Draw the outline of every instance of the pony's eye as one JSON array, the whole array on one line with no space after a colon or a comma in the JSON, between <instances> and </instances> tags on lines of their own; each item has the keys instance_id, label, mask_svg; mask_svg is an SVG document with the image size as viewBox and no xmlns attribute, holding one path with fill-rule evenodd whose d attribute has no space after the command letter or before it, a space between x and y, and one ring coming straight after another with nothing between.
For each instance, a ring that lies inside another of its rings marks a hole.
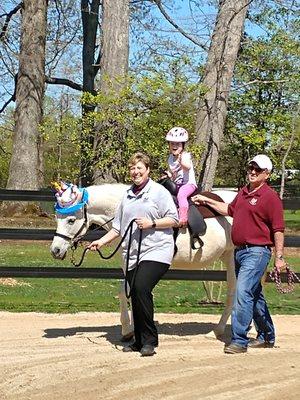
<instances>
[{"instance_id":1,"label":"pony's eye","mask_svg":"<svg viewBox=\"0 0 300 400\"><path fill-rule=\"evenodd\" d=\"M69 218L68 223L69 225L73 225L74 224L76 219L74 218L70 219Z\"/></svg>"}]
</instances>

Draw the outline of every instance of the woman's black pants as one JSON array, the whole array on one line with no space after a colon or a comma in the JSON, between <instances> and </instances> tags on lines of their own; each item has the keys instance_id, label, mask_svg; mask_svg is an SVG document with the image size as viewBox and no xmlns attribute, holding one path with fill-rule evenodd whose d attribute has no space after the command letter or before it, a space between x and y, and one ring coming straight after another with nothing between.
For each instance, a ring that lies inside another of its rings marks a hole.
<instances>
[{"instance_id":1,"label":"woman's black pants","mask_svg":"<svg viewBox=\"0 0 300 400\"><path fill-rule=\"evenodd\" d=\"M128 271L127 279L128 279L131 289L131 293L132 309L134 322L135 346L139 349L146 345L158 346L158 336L157 329L154 322L154 311L152 290L169 268L169 264L152 261L141 261L138 267L138 269L133 282L134 270Z\"/></svg>"}]
</instances>

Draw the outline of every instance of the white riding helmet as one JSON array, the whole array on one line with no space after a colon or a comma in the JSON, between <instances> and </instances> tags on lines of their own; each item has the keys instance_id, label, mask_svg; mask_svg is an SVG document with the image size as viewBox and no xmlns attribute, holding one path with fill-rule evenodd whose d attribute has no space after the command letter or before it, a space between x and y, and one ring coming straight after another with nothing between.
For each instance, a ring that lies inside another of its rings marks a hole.
<instances>
[{"instance_id":1,"label":"white riding helmet","mask_svg":"<svg viewBox=\"0 0 300 400\"><path fill-rule=\"evenodd\" d=\"M187 142L188 140L188 133L184 128L180 127L174 127L167 133L166 137L166 141L173 142Z\"/></svg>"}]
</instances>

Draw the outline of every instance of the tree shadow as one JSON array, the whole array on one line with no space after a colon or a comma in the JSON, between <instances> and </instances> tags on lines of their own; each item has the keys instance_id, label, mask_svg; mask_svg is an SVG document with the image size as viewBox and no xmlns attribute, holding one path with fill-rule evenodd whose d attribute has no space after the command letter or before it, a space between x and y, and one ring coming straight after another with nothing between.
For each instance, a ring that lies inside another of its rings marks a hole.
<instances>
[{"instance_id":1,"label":"tree shadow","mask_svg":"<svg viewBox=\"0 0 300 400\"><path fill-rule=\"evenodd\" d=\"M121 337L121 328L120 324L115 326L103 326L87 327L81 326L65 328L57 328L45 329L43 337L50 339L56 339L54 338L82 335L86 333L99 333L98 337L103 337L113 345L118 345L122 344ZM213 330L216 324L210 323L187 322L179 323L160 323L156 320L156 324L159 334L182 337L189 336L203 335L207 334ZM228 342L230 337L230 325L226 325L225 333L220 340L224 342Z\"/></svg>"},{"instance_id":2,"label":"tree shadow","mask_svg":"<svg viewBox=\"0 0 300 400\"><path fill-rule=\"evenodd\" d=\"M175 323L166 323L160 324L156 322L158 329L158 333L168 335L173 335L181 337L187 336L206 335L210 332L215 328L216 324L212 323L191 322ZM231 337L231 325L226 325L224 334L217 339L225 343L229 342Z\"/></svg>"},{"instance_id":3,"label":"tree shadow","mask_svg":"<svg viewBox=\"0 0 300 400\"><path fill-rule=\"evenodd\" d=\"M121 325L115 326L96 326L94 327L90 326L88 327L80 326L65 328L53 328L44 330L45 334L42 336L49 339L53 339L61 337L66 337L70 336L83 335L86 333L99 333L98 337L103 337L111 343L115 345L117 344L121 344Z\"/></svg>"}]
</instances>

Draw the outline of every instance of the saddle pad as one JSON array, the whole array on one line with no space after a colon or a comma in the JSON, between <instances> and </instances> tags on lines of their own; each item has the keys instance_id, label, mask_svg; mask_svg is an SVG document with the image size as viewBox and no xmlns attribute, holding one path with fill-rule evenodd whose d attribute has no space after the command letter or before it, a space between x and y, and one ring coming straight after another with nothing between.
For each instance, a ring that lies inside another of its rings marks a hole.
<instances>
[{"instance_id":1,"label":"saddle pad","mask_svg":"<svg viewBox=\"0 0 300 400\"><path fill-rule=\"evenodd\" d=\"M211 207L207 205L198 205L200 206L196 206L198 210L204 218L210 218L222 215L219 213ZM196 191L192 194L194 195L196 194L200 194L209 198L213 199L217 201L224 202L220 196L214 193L206 191L202 192Z\"/></svg>"}]
</instances>

